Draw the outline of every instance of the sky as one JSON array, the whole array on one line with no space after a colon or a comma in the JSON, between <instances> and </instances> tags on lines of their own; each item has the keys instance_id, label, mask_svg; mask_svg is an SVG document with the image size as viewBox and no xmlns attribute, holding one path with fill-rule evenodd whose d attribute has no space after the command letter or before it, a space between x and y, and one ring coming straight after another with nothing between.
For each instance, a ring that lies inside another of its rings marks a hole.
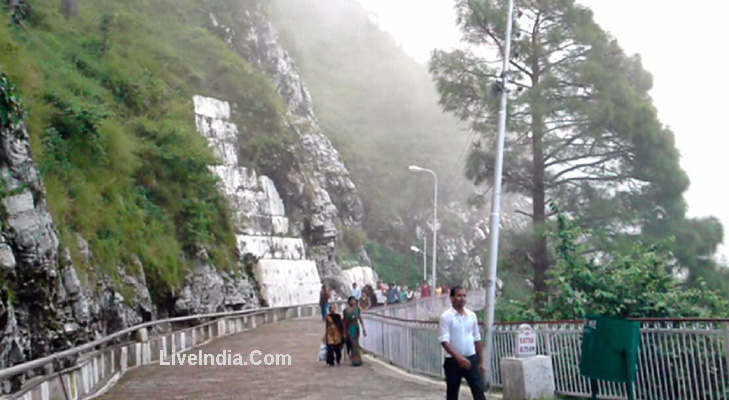
<instances>
[{"instance_id":1,"label":"sky","mask_svg":"<svg viewBox=\"0 0 729 400\"><path fill-rule=\"evenodd\" d=\"M718 252L724 257L729 256L728 240L729 232L729 193L722 175L729 173L729 125L723 121L728 114L729 79L720 78L728 60L725 27L725 14L717 6L724 3L717 0L697 0L689 2L674 0L576 0L580 4L592 9L595 21L605 30L612 34L628 54L640 54L644 68L653 75L653 88L650 92L662 123L673 130L681 157L681 166L688 174L692 184L684 195L689 205L688 214L692 217L715 216L721 220L725 231L724 244ZM359 0L385 30L389 32L410 56L420 62L426 63L433 48L448 49L459 46L460 34L455 24L454 0Z\"/></svg>"}]
</instances>

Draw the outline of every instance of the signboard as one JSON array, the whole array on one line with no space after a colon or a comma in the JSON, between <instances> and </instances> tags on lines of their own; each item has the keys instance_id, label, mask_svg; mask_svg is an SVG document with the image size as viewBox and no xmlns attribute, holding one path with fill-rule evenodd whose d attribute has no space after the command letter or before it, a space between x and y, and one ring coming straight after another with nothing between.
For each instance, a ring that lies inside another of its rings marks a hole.
<instances>
[{"instance_id":1,"label":"signboard","mask_svg":"<svg viewBox=\"0 0 729 400\"><path fill-rule=\"evenodd\" d=\"M536 356L537 352L537 336L530 325L526 324L519 325L516 346L516 357L527 357Z\"/></svg>"}]
</instances>

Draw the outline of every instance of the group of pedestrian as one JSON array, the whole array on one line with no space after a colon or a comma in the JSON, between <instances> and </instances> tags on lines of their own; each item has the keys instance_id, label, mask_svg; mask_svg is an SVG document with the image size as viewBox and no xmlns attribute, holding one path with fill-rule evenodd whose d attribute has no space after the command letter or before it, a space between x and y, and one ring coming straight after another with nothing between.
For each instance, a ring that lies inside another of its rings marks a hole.
<instances>
[{"instance_id":1,"label":"group of pedestrian","mask_svg":"<svg viewBox=\"0 0 729 400\"><path fill-rule=\"evenodd\" d=\"M408 286L403 286L395 285L395 282L389 282L388 287L386 287L378 281L377 290L381 291L386 300L385 304L390 305L398 304L429 297L432 295L439 297L445 293L449 293L451 287L447 286L437 286L434 290L426 280L423 280L421 284L413 290L408 288Z\"/></svg>"},{"instance_id":2,"label":"group of pedestrian","mask_svg":"<svg viewBox=\"0 0 729 400\"><path fill-rule=\"evenodd\" d=\"M326 362L329 366L340 365L342 357L342 347L346 346L346 355L353 366L358 366L362 365L362 358L361 349L359 343L360 334L367 335L365 327L361 317L361 311L359 307L357 298L353 295L348 297L347 304L341 316L338 312L336 304L328 304L329 295L326 285L322 285L322 290L320 296L320 304L322 307L322 317L325 323L325 332L322 340L326 345L327 349Z\"/></svg>"},{"instance_id":3,"label":"group of pedestrian","mask_svg":"<svg viewBox=\"0 0 729 400\"><path fill-rule=\"evenodd\" d=\"M475 400L485 400L483 377L484 361L481 352L481 336L476 314L465 307L466 301L466 290L460 286L449 288L452 307L441 314L439 322L439 341L446 353L443 365L445 375L447 400L457 400L461 383L464 377ZM362 366L361 350L359 344L360 332L367 337L357 298L354 294L362 295L355 285L341 316L337 311L336 304L329 304L329 293L326 285L322 285L320 304L322 308L322 317L325 322L325 331L323 340L327 348L326 362L329 366L340 365L342 354L342 346L346 344L346 354L353 366ZM420 291L430 296L430 289L425 281Z\"/></svg>"}]
</instances>

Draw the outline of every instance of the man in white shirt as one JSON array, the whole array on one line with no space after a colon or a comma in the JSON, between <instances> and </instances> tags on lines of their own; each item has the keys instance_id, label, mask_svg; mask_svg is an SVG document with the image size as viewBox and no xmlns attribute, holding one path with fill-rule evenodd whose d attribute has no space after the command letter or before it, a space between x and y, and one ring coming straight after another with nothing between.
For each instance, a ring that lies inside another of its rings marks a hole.
<instances>
[{"instance_id":1,"label":"man in white shirt","mask_svg":"<svg viewBox=\"0 0 729 400\"><path fill-rule=\"evenodd\" d=\"M465 308L466 298L466 291L460 286L454 286L450 292L452 307L444 312L440 317L439 330L439 341L447 353L443 364L447 389L447 400L457 400L462 378L465 378L470 388L474 400L485 400L483 379L484 365L481 355L481 347L480 343L481 337L477 318L474 312Z\"/></svg>"},{"instance_id":2,"label":"man in white shirt","mask_svg":"<svg viewBox=\"0 0 729 400\"><path fill-rule=\"evenodd\" d=\"M356 300L358 304L359 304L361 297L361 290L357 287L357 283L355 281L352 285L351 296L355 297Z\"/></svg>"}]
</instances>

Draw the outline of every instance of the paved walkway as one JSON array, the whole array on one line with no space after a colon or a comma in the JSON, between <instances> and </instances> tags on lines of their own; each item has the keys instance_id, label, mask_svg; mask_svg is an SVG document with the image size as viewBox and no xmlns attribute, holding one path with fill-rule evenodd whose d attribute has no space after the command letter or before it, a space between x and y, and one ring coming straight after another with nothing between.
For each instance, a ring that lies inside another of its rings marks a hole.
<instances>
[{"instance_id":1,"label":"paved walkway","mask_svg":"<svg viewBox=\"0 0 729 400\"><path fill-rule=\"evenodd\" d=\"M290 354L292 365L204 366L177 365L171 366L155 364L137 368L128 372L110 389L96 399L109 400L217 399L255 400L282 399L330 400L367 399L430 400L445 399L445 384L427 379L410 376L366 357L363 367L351 367L347 361L343 361L341 366L329 367L326 363L317 361L317 349L323 335L323 323L318 319L306 319L281 322L213 341L204 346L191 350L187 354L219 354L227 350L234 354L239 354L250 364L249 354L256 349L263 354L254 356L254 360L263 360L265 354ZM465 390L459 397L464 400L472 398Z\"/></svg>"}]
</instances>

